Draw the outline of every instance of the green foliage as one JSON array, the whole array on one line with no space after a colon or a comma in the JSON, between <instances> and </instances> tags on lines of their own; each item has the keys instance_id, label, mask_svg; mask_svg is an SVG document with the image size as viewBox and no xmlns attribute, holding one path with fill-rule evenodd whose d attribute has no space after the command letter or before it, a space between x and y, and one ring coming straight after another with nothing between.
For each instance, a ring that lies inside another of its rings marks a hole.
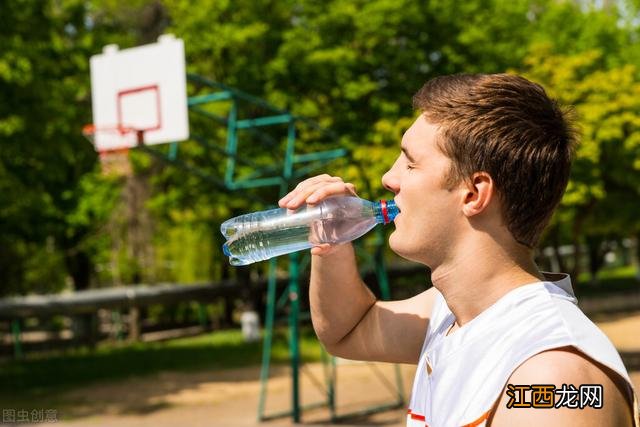
<instances>
[{"instance_id":1,"label":"green foliage","mask_svg":"<svg viewBox=\"0 0 640 427\"><path fill-rule=\"evenodd\" d=\"M4 255L0 257L0 271L9 273L0 293L35 290L58 289L63 285L61 268L74 254L76 243L87 233L83 227L78 228L67 222L67 215L75 209L78 202L78 184L82 176L92 170L96 156L78 131L89 120L88 71L87 57L95 37L84 26L84 5L81 1L43 2L16 1L2 4L0 43L0 93L2 97L0 104L0 246ZM50 261L36 264L32 260L47 258L44 254L55 252Z\"/></svg>"},{"instance_id":2,"label":"green foliage","mask_svg":"<svg viewBox=\"0 0 640 427\"><path fill-rule=\"evenodd\" d=\"M581 235L605 235L628 236L640 229L640 222L637 216L637 199L640 193L640 73L637 67L631 64L609 68L602 52L594 50L572 55L553 55L548 45L535 45L525 63L528 76L544 85L552 95L565 104L574 106L576 119L581 135L570 182L557 217L564 228L571 229L576 239Z\"/></svg>"},{"instance_id":3,"label":"green foliage","mask_svg":"<svg viewBox=\"0 0 640 427\"><path fill-rule=\"evenodd\" d=\"M342 146L351 154L323 169L355 183L363 197L385 196L379 179L396 158L402 134L414 116L410 97L429 78L446 73L522 71L543 84L563 102L574 106L583 135L569 189L554 223L561 236L574 240L585 233L627 235L639 227L627 197L638 195L638 69L639 65L637 1L607 2L605 8L591 1L519 0L428 1L396 0L294 0L131 0L72 0L33 2L23 0L3 3L0 34L0 267L4 284L0 293L23 293L60 289L70 283L76 288L142 281L199 281L236 275L218 249L223 242L217 230L222 219L266 206L248 196L275 202L280 192L274 187L252 192L228 193L192 173L169 167L140 151L131 154L136 176L129 180L106 179L98 173L95 153L79 132L82 125L90 121L88 58L112 42L124 48L154 41L159 34L171 32L185 41L188 71L233 86L298 115L312 119L338 136L333 139L309 127L298 128L298 153ZM245 131L240 136L240 150L245 157L277 174L281 169L287 129L274 127L260 137ZM225 175L225 160L217 153L195 140L180 143L178 158L219 179ZM223 147L226 130L194 113L189 117L192 134L205 136L208 143ZM209 114L227 115L228 102L205 107ZM236 175L246 178L256 171L249 165L239 165ZM244 119L265 113L253 107L240 109ZM190 95L206 93L207 89L190 83ZM140 205L133 205L129 193L140 190ZM131 223L142 224L143 232L135 231Z\"/></svg>"},{"instance_id":4,"label":"green foliage","mask_svg":"<svg viewBox=\"0 0 640 427\"><path fill-rule=\"evenodd\" d=\"M219 247L213 248L210 236L218 230L212 230L210 225L197 220L196 213L188 210L181 211L177 210L171 213L175 225L169 228L167 233L157 236L154 242L157 248L156 261L165 270L160 272L160 276L169 281L183 283L203 282L211 278L211 255L219 250Z\"/></svg>"}]
</instances>

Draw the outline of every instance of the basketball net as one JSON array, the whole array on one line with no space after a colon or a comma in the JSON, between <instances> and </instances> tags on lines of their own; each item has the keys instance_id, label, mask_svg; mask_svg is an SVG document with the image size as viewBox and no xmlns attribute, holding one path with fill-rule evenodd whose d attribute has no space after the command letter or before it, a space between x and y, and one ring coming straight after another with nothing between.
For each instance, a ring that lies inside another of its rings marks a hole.
<instances>
[{"instance_id":1,"label":"basketball net","mask_svg":"<svg viewBox=\"0 0 640 427\"><path fill-rule=\"evenodd\" d=\"M129 147L116 149L99 151L99 159L103 175L107 176L118 177L131 176L133 172L129 156ZM136 134L137 143L141 144L143 140L143 131L139 131L135 129L122 126L113 126L97 127L90 123L83 128L83 135L95 146L95 140L97 136L102 135L109 139L114 140L120 139L124 142L128 139L130 139L132 134Z\"/></svg>"}]
</instances>

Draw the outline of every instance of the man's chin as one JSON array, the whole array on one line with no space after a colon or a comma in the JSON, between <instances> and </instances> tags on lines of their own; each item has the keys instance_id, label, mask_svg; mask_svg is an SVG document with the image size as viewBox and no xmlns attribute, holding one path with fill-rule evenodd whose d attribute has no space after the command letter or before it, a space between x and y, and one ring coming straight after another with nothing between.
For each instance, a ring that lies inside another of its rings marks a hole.
<instances>
[{"instance_id":1,"label":"man's chin","mask_svg":"<svg viewBox=\"0 0 640 427\"><path fill-rule=\"evenodd\" d=\"M390 236L388 241L390 249L395 253L403 258L407 258L407 252L406 242L403 242L401 236L398 235L398 230L392 232Z\"/></svg>"},{"instance_id":2,"label":"man's chin","mask_svg":"<svg viewBox=\"0 0 640 427\"><path fill-rule=\"evenodd\" d=\"M407 240L403 240L396 230L390 236L388 241L390 249L396 254L401 257L409 261L420 263L420 264L424 264L424 260L422 260L420 256L420 252L415 250L415 248L412 250L411 246L407 244Z\"/></svg>"},{"instance_id":3,"label":"man's chin","mask_svg":"<svg viewBox=\"0 0 640 427\"><path fill-rule=\"evenodd\" d=\"M390 249L396 253L397 253L396 246L397 248L397 237L398 231L396 230L394 230L389 236L388 242Z\"/></svg>"}]
</instances>

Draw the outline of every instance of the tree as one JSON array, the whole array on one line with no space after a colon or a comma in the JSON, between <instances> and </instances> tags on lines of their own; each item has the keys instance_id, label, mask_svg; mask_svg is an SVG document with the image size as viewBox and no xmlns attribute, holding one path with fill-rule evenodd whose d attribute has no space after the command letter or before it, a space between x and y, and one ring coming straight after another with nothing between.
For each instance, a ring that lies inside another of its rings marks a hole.
<instances>
[{"instance_id":1,"label":"tree","mask_svg":"<svg viewBox=\"0 0 640 427\"><path fill-rule=\"evenodd\" d=\"M69 220L78 210L86 191L81 184L82 177L93 172L96 165L96 155L90 144L82 137L80 130L90 119L88 58L105 42L100 28L89 24L86 2L77 0L39 2L19 1L2 3L0 42L3 48L0 58L0 178L0 243L2 250L0 265L5 279L2 293L56 290L65 285L65 271L71 278L76 289L88 288L92 254L87 252L83 242L101 224L93 222ZM101 209L100 204L92 207L94 211Z\"/></svg>"},{"instance_id":2,"label":"tree","mask_svg":"<svg viewBox=\"0 0 640 427\"><path fill-rule=\"evenodd\" d=\"M605 255L599 250L604 237L621 237L632 236L640 231L640 221L637 216L637 198L640 194L640 82L640 73L633 64L608 69L601 52L596 50L574 55L556 55L549 53L549 45L537 45L525 62L527 76L543 84L553 96L564 104L573 106L581 135L568 188L554 222L567 231L575 248L576 257L580 256L580 245L584 240L588 244L591 255L592 275L602 263L596 258ZM574 275L578 272L579 265L576 261Z\"/></svg>"}]
</instances>

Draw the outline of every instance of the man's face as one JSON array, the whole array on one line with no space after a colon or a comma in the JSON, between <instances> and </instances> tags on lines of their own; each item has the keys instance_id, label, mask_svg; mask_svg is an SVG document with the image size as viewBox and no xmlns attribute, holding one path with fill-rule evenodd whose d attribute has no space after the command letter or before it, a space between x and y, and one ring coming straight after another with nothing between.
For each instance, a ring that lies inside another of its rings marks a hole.
<instances>
[{"instance_id":1,"label":"man's face","mask_svg":"<svg viewBox=\"0 0 640 427\"><path fill-rule=\"evenodd\" d=\"M462 220L462 200L460 187L450 190L444 189L444 179L452 162L437 148L436 139L438 127L428 122L421 114L405 133L402 139L400 155L391 168L382 178L383 185L395 194L395 200L401 212L395 219L395 230L390 237L389 244L393 251L405 258L426 264L432 268L445 260L456 237L457 224Z\"/></svg>"}]
</instances>

